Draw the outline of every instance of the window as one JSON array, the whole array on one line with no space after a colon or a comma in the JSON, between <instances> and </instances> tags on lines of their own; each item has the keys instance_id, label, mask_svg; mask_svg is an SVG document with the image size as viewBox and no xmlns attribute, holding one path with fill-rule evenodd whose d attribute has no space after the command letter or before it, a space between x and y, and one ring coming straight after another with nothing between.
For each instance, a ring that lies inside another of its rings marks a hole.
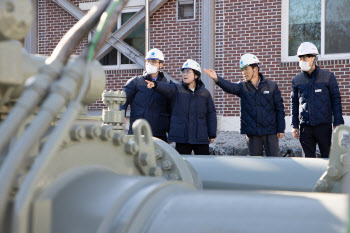
<instances>
[{"instance_id":1,"label":"window","mask_svg":"<svg viewBox=\"0 0 350 233\"><path fill-rule=\"evenodd\" d=\"M177 20L194 20L195 18L195 0L178 0L177 3Z\"/></svg>"},{"instance_id":2,"label":"window","mask_svg":"<svg viewBox=\"0 0 350 233\"><path fill-rule=\"evenodd\" d=\"M101 59L100 60L101 64L105 66L119 66L119 68L139 68L138 66L114 48L112 50ZM144 23L139 26L131 33L124 39L124 42L131 46L141 53L141 54L145 54L145 25ZM125 12L120 15L119 18L118 22L114 30L115 31L116 30L128 20L137 12L133 11L130 11L132 12ZM110 67L113 68L117 68L115 67Z\"/></svg>"},{"instance_id":3,"label":"window","mask_svg":"<svg viewBox=\"0 0 350 233\"><path fill-rule=\"evenodd\" d=\"M104 69L137 69L141 68L139 65L135 64L116 49L112 48L104 57L100 59L101 64L104 65ZM145 52L145 24L141 24L123 40L126 43L134 48L142 54L146 53ZM118 21L114 29L114 31L116 30L133 16L137 12L144 6L146 0L129 0L126 5L123 9L122 15L119 15ZM91 9L95 5L100 1L94 1L92 2L79 3L79 8L82 10L87 11ZM89 35L89 39L92 37Z\"/></svg>"},{"instance_id":4,"label":"window","mask_svg":"<svg viewBox=\"0 0 350 233\"><path fill-rule=\"evenodd\" d=\"M350 14L347 13L350 11L350 0L284 0L282 8L282 61L293 61L297 60L296 54L298 46L303 42L308 41L314 43L318 48L320 55L320 59L341 59L350 58Z\"/></svg>"}]
</instances>

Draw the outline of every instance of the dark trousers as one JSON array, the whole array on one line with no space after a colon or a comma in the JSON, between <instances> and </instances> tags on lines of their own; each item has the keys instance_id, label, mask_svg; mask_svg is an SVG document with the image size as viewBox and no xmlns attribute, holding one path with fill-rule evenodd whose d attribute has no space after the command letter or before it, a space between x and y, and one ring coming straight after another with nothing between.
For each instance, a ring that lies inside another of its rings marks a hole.
<instances>
[{"instance_id":1,"label":"dark trousers","mask_svg":"<svg viewBox=\"0 0 350 233\"><path fill-rule=\"evenodd\" d=\"M332 129L332 125L330 124L322 124L324 125L313 126L301 125L300 128L300 135L299 139L302 147L305 154L305 157L316 157L316 144L318 144L320 151L321 157L324 158L329 158L330 149L331 143Z\"/></svg>"},{"instance_id":2,"label":"dark trousers","mask_svg":"<svg viewBox=\"0 0 350 233\"><path fill-rule=\"evenodd\" d=\"M267 156L273 156L277 157L278 155L279 150L278 139L277 134L273 134L271 135L263 135L259 136L253 135L246 135L247 142L250 155L253 156L263 156L263 150L265 150L266 157Z\"/></svg>"},{"instance_id":3,"label":"dark trousers","mask_svg":"<svg viewBox=\"0 0 350 233\"><path fill-rule=\"evenodd\" d=\"M192 154L192 150L193 151L195 155L209 155L209 144L194 144L180 143L176 143L176 150L177 150L179 154L188 155Z\"/></svg>"}]
</instances>

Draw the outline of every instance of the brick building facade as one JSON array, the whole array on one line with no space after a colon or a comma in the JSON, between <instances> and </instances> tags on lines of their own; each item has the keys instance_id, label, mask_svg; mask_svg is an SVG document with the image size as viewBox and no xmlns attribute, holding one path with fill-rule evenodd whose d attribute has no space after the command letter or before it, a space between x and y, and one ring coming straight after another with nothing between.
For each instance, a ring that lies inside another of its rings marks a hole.
<instances>
[{"instance_id":1,"label":"brick building facade","mask_svg":"<svg viewBox=\"0 0 350 233\"><path fill-rule=\"evenodd\" d=\"M293 7L297 7L297 0L216 0L214 15L212 19L214 23L215 53L213 60L216 67L201 67L215 69L219 75L230 81L235 82L243 79L239 67L239 57L245 53L253 53L261 60L261 72L268 78L278 83L284 99L286 114L290 115L290 104L291 78L300 72L297 57L292 57L297 51L287 51L292 48L288 28L292 28L291 22L294 12L300 13L298 9L292 11ZM202 31L205 26L202 19L203 13L202 5L205 0L187 1L193 2L194 18L186 21L177 19L179 5L177 0L168 0L150 17L150 48L156 47L163 51L165 58L164 71L177 80L181 77L179 69L184 61L190 58L200 62L203 55L202 46L203 40ZM37 7L37 53L44 55L50 55L60 39L78 20L53 0L33 0ZM321 55L318 63L320 67L335 73L342 96L343 112L345 116L350 116L350 83L349 79L350 67L350 50L340 51L325 54L329 45L323 41L328 41L327 32L328 28L324 21L329 22L329 16L322 13L320 17L321 28L320 45ZM239 98L225 93L219 87L213 87L213 93L218 116L220 120L219 129L230 129L230 125L227 120L233 119L237 122L240 113ZM106 89L121 90L128 79L143 72L143 68L136 65L127 68L112 66L106 68L107 85ZM91 5L94 1L75 0L70 2L72 6L82 9L82 5ZM329 8L325 0L312 0L315 2L319 1L321 12ZM338 39L350 43L350 32L345 30L345 35ZM346 1L336 0L340 5L350 10L350 6ZM99 101L89 109L103 109L103 104ZM82 48L87 42L87 37L76 50L76 54L79 54ZM342 19L334 19L350 23L350 17ZM140 9L142 5L138 7L132 7L132 9ZM209 78L203 75L203 79Z\"/></svg>"}]
</instances>

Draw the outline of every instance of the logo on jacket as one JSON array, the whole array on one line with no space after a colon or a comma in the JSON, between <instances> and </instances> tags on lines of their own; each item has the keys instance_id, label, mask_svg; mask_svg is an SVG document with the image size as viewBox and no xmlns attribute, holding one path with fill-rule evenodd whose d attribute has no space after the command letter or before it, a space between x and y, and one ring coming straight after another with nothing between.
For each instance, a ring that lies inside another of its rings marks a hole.
<instances>
[{"instance_id":1,"label":"logo on jacket","mask_svg":"<svg viewBox=\"0 0 350 233\"><path fill-rule=\"evenodd\" d=\"M322 92L322 89L316 89L315 92Z\"/></svg>"}]
</instances>

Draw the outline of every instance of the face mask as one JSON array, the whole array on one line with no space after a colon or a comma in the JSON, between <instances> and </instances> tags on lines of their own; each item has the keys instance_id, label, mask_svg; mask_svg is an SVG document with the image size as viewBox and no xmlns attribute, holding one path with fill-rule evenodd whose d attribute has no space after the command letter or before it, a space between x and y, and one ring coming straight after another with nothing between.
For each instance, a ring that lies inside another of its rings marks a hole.
<instances>
[{"instance_id":1,"label":"face mask","mask_svg":"<svg viewBox=\"0 0 350 233\"><path fill-rule=\"evenodd\" d=\"M157 73L158 72L158 68L155 66L153 66L149 64L146 65L146 70L147 74L151 75Z\"/></svg>"},{"instance_id":2,"label":"face mask","mask_svg":"<svg viewBox=\"0 0 350 233\"><path fill-rule=\"evenodd\" d=\"M309 64L309 62L303 61L299 61L299 65L301 69L301 70L306 72L310 70L311 68Z\"/></svg>"}]
</instances>

